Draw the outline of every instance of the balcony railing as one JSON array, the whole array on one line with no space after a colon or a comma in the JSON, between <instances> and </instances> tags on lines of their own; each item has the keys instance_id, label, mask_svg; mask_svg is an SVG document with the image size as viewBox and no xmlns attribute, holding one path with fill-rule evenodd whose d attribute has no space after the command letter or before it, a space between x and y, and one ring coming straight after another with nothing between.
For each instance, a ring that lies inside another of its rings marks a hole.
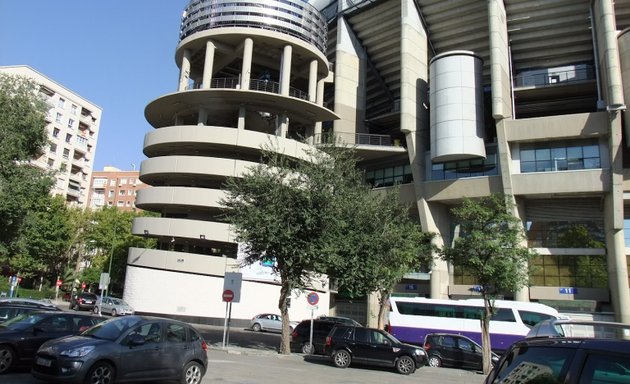
<instances>
[{"instance_id":1,"label":"balcony railing","mask_svg":"<svg viewBox=\"0 0 630 384\"><path fill-rule=\"evenodd\" d=\"M373 134L357 133L324 133L315 136L315 144L328 144L335 143L355 145L391 146L401 146L401 142L397 139L393 139L388 135Z\"/></svg>"},{"instance_id":2,"label":"balcony railing","mask_svg":"<svg viewBox=\"0 0 630 384\"><path fill-rule=\"evenodd\" d=\"M249 90L273 93L276 94L280 94L280 86L279 82L270 81L266 80L250 79ZM210 87L216 89L241 89L241 85L238 78L215 78L211 80ZM289 96L308 101L309 97L308 93L293 87L289 87ZM197 87L191 87L190 89L200 89Z\"/></svg>"},{"instance_id":3,"label":"balcony railing","mask_svg":"<svg viewBox=\"0 0 630 384\"><path fill-rule=\"evenodd\" d=\"M590 65L578 65L576 66L570 66L555 68L551 68L539 70L524 71L517 75L513 79L515 88L523 87L542 86L549 86L565 84L595 79L594 67Z\"/></svg>"}]
</instances>

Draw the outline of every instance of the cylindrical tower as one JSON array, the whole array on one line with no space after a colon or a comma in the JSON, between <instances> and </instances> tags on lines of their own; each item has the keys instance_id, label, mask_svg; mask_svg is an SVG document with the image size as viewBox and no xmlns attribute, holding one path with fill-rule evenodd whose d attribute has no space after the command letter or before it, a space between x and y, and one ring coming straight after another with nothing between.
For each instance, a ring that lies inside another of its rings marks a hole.
<instances>
[{"instance_id":1,"label":"cylindrical tower","mask_svg":"<svg viewBox=\"0 0 630 384\"><path fill-rule=\"evenodd\" d=\"M224 311L221 301L224 274L237 256L237 245L228 223L223 222L220 200L224 197L222 186L227 177L237 177L259 161L261 147L271 142L278 151L288 156L302 157L317 122L337 119L336 115L325 107L317 88L329 74L329 65L324 52L326 45L326 21L309 2L298 0L248 0L245 4L226 0L192 0L186 8L182 20L180 38L175 54L175 61L180 70L176 91L151 101L145 109L145 117L155 129L145 135L144 152L147 158L140 167L140 180L152 186L138 193L136 204L141 209L159 213L161 217L145 217L134 220L132 232L137 235L157 238L159 249L151 250L133 248L129 251L125 297L139 312L202 317L223 321ZM280 289L272 281L256 282L244 276L241 299L245 305L234 306L232 317L245 319L254 314L276 309ZM298 313L295 318L307 317L306 313ZM308 311L298 306L291 311Z\"/></svg>"},{"instance_id":2,"label":"cylindrical tower","mask_svg":"<svg viewBox=\"0 0 630 384\"><path fill-rule=\"evenodd\" d=\"M448 161L486 156L483 138L484 120L483 108L482 59L468 51L451 51L434 57L430 63L430 121L431 157L434 162Z\"/></svg>"}]
</instances>

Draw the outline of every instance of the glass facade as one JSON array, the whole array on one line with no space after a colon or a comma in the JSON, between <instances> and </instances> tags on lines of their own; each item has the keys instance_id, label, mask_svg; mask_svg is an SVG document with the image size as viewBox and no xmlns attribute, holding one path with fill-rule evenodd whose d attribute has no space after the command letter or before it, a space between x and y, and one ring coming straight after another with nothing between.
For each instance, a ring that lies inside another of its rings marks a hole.
<instances>
[{"instance_id":1,"label":"glass facade","mask_svg":"<svg viewBox=\"0 0 630 384\"><path fill-rule=\"evenodd\" d=\"M578 222L560 221L528 221L526 227L526 233L529 247L538 248L605 248L605 234L603 221L597 221L582 221Z\"/></svg>"},{"instance_id":2,"label":"glass facade","mask_svg":"<svg viewBox=\"0 0 630 384\"><path fill-rule=\"evenodd\" d=\"M566 144L568 143L539 143L535 145L522 146L520 150L520 157L521 173L542 172L559 171L601 168L601 160L599 147L596 141L590 141L585 142Z\"/></svg>"},{"instance_id":3,"label":"glass facade","mask_svg":"<svg viewBox=\"0 0 630 384\"><path fill-rule=\"evenodd\" d=\"M365 176L366 182L373 187L383 187L392 186L398 184L412 183L413 179L410 165L399 165L390 167L366 171Z\"/></svg>"},{"instance_id":4,"label":"glass facade","mask_svg":"<svg viewBox=\"0 0 630 384\"><path fill-rule=\"evenodd\" d=\"M447 180L470 177L499 175L497 156L496 153L496 147L492 147L486 148L486 159L472 159L439 163L432 164L431 173L431 180Z\"/></svg>"}]
</instances>

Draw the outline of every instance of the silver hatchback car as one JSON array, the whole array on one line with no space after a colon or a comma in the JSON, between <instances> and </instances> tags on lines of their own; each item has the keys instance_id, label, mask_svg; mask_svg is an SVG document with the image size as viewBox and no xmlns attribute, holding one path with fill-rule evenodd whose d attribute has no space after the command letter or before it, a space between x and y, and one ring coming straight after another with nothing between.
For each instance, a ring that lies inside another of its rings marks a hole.
<instances>
[{"instance_id":1,"label":"silver hatchback car","mask_svg":"<svg viewBox=\"0 0 630 384\"><path fill-rule=\"evenodd\" d=\"M128 315L134 315L134 309L122 299L111 297L101 297L97 302L94 307L94 313L109 314L113 317L117 316Z\"/></svg>"}]
</instances>

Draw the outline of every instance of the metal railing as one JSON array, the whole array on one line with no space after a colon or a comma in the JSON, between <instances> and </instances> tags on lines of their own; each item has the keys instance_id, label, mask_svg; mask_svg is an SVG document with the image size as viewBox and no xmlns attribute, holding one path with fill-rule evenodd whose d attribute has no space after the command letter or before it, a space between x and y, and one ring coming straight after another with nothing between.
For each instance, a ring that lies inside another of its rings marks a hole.
<instances>
[{"instance_id":1,"label":"metal railing","mask_svg":"<svg viewBox=\"0 0 630 384\"><path fill-rule=\"evenodd\" d=\"M556 69L552 68L541 70L526 71L514 76L513 80L515 88L533 86L548 86L564 84L596 79L593 66L589 65L581 65L570 68L565 67Z\"/></svg>"},{"instance_id":2,"label":"metal railing","mask_svg":"<svg viewBox=\"0 0 630 384\"><path fill-rule=\"evenodd\" d=\"M315 135L315 144L330 144L334 143L338 144L361 145L386 146L401 146L401 142L397 140L392 140L391 136L387 135L356 133L324 133Z\"/></svg>"},{"instance_id":3,"label":"metal railing","mask_svg":"<svg viewBox=\"0 0 630 384\"><path fill-rule=\"evenodd\" d=\"M250 79L249 90L273 93L276 94L280 94L280 86L279 82L264 80ZM241 89L239 78L213 78L210 84L210 88L217 89ZM289 96L308 101L309 97L308 93L293 87L289 87ZM199 86L196 86L188 89L199 89Z\"/></svg>"}]
</instances>

